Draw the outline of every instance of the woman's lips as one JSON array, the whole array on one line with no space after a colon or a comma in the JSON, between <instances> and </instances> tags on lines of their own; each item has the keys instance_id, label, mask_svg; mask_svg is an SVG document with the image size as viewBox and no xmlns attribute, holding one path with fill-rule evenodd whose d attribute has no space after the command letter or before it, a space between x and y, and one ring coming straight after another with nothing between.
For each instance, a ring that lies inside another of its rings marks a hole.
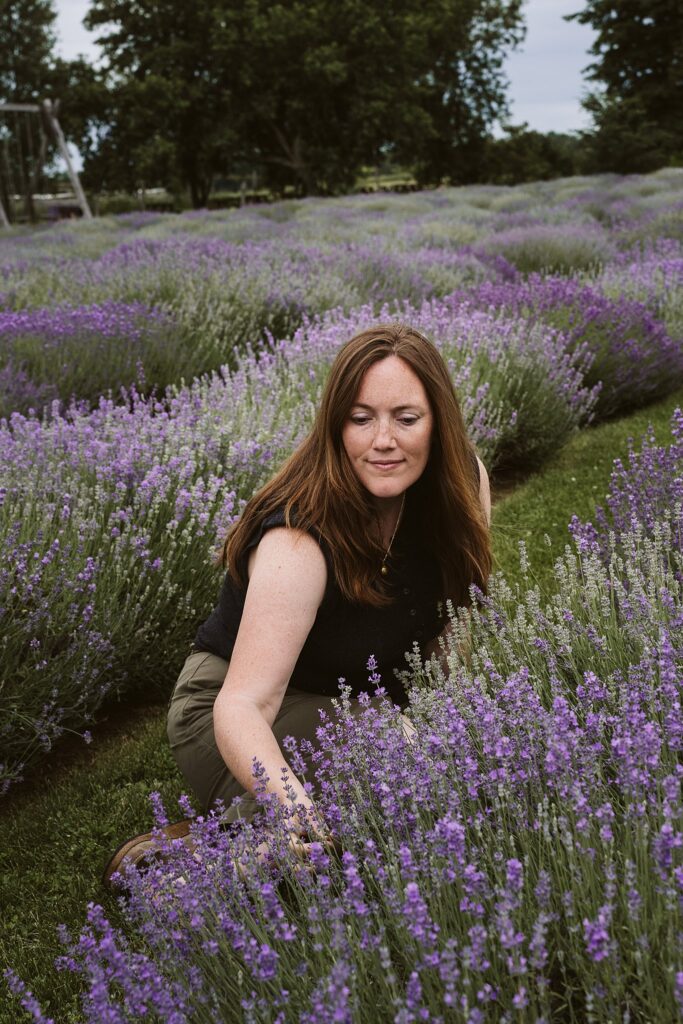
<instances>
[{"instance_id":1,"label":"woman's lips","mask_svg":"<svg viewBox=\"0 0 683 1024\"><path fill-rule=\"evenodd\" d=\"M370 465L383 470L391 469L401 464L403 460L396 460L394 461L370 461Z\"/></svg>"}]
</instances>

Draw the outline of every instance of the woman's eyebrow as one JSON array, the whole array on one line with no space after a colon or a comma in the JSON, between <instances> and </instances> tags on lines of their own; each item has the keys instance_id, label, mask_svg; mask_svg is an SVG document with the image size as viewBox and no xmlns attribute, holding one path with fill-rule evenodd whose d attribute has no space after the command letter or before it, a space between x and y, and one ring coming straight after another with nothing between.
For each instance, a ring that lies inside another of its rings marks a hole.
<instances>
[{"instance_id":1,"label":"woman's eyebrow","mask_svg":"<svg viewBox=\"0 0 683 1024\"><path fill-rule=\"evenodd\" d=\"M422 406L417 402L394 407L389 411L394 412L400 412L408 409L412 409L420 411L422 410ZM359 408L366 409L370 411L374 411L374 407L365 403L355 402L351 408Z\"/></svg>"}]
</instances>

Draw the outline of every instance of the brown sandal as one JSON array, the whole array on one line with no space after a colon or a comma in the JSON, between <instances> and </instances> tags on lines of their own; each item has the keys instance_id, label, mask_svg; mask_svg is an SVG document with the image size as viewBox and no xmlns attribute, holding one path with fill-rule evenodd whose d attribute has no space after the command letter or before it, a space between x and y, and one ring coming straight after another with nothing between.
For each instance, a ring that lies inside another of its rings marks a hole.
<instances>
[{"instance_id":1,"label":"brown sandal","mask_svg":"<svg viewBox=\"0 0 683 1024\"><path fill-rule=\"evenodd\" d=\"M185 839L189 836L192 819L185 819L163 827L155 833L150 832L133 837L119 846L105 866L101 880L103 886L111 892L115 892L125 888L123 879L112 881L112 876L119 871L122 875L129 866L133 866L138 870L148 869L157 861L162 853L158 838L160 833L170 840L177 839Z\"/></svg>"}]
</instances>

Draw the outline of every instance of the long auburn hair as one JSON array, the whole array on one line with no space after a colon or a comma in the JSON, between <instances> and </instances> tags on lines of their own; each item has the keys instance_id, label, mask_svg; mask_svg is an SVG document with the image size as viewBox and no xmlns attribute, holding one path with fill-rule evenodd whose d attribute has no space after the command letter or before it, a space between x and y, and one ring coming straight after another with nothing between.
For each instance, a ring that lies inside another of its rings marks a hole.
<instances>
[{"instance_id":1,"label":"long auburn hair","mask_svg":"<svg viewBox=\"0 0 683 1024\"><path fill-rule=\"evenodd\" d=\"M329 549L338 586L345 599L379 607L393 600L378 570L384 553L377 527L377 516L369 495L360 482L348 458L342 440L342 431L368 368L392 354L400 358L415 372L425 389L433 416L432 445L426 469L408 493L410 511L424 543L431 548L441 569L444 599L450 599L456 607L470 604L469 587L474 583L484 592L491 569L490 535L480 500L473 460L474 450L468 438L456 394L443 359L430 340L404 323L381 323L352 337L339 351L329 373L319 409L310 433L272 479L250 499L237 522L230 528L222 550L222 562L238 585L246 586L246 556L248 545L267 516L284 508L286 525L318 534Z\"/></svg>"}]
</instances>

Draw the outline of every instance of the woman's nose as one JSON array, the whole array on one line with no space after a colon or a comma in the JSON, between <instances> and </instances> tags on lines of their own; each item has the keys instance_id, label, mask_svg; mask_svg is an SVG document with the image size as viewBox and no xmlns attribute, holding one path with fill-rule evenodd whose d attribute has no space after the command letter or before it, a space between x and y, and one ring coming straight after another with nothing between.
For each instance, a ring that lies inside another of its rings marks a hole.
<instances>
[{"instance_id":1,"label":"woman's nose","mask_svg":"<svg viewBox=\"0 0 683 1024\"><path fill-rule=\"evenodd\" d=\"M395 443L393 425L391 420L380 420L375 431L374 444L377 447L392 447Z\"/></svg>"}]
</instances>

